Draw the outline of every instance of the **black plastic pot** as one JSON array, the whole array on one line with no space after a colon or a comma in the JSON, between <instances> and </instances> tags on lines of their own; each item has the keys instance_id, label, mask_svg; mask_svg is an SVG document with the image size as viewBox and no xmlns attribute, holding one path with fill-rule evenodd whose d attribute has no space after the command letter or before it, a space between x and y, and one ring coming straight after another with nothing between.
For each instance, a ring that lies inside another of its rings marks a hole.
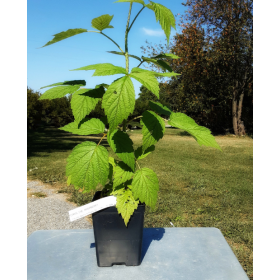
<instances>
[{"instance_id":1,"label":"black plastic pot","mask_svg":"<svg viewBox=\"0 0 280 280\"><path fill-rule=\"evenodd\" d=\"M126 227L120 214L118 214L116 206L107 208L92 214L94 235L95 237L95 242L97 261L98 267L107 267L116 264L124 264L127 266L138 266L141 262L141 255L143 232L145 205L139 205L131 217L127 227ZM92 201L94 201L100 198L101 192L96 192Z\"/></svg>"}]
</instances>

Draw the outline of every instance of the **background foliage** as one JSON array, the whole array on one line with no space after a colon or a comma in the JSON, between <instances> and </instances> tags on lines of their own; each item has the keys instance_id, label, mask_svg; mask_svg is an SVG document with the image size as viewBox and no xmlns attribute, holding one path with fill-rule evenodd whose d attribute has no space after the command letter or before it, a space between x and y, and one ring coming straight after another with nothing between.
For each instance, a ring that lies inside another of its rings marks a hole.
<instances>
[{"instance_id":1,"label":"background foliage","mask_svg":"<svg viewBox=\"0 0 280 280\"><path fill-rule=\"evenodd\" d=\"M201 125L208 127L215 133L231 132L237 135L253 134L253 29L253 1L227 0L189 0L181 4L189 8L184 14L178 15L181 32L176 34L172 43L169 48L165 45L156 45L146 42L146 46L142 47L143 53L151 56L168 51L180 56L181 60L172 60L170 65L175 72L181 74L181 76L171 78L164 87L167 92L168 101L173 111L186 113ZM150 69L158 67L149 65Z\"/></svg>"},{"instance_id":2,"label":"background foliage","mask_svg":"<svg viewBox=\"0 0 280 280\"><path fill-rule=\"evenodd\" d=\"M37 91L36 92L30 88L27 88L27 129L35 129L41 126L46 126L51 125L56 127L60 127L65 125L73 121L74 119L71 108L70 104L71 96L67 98L67 96L53 100L39 100L41 93Z\"/></svg>"}]
</instances>

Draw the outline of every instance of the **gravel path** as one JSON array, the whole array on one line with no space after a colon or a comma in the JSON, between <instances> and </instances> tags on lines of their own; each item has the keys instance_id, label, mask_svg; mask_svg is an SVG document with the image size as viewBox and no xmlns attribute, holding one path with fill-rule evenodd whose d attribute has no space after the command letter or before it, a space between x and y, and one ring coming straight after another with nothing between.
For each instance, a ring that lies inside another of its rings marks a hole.
<instances>
[{"instance_id":1,"label":"gravel path","mask_svg":"<svg viewBox=\"0 0 280 280\"><path fill-rule=\"evenodd\" d=\"M39 230L71 229L92 229L92 224L85 218L84 218L71 222L70 223L68 211L78 207L66 201L65 195L61 193L56 193L56 190L54 190L47 188L38 181L31 181L27 183L28 193L39 192L45 193L47 196L44 198L40 198L33 196L27 198L27 237L33 232Z\"/></svg>"}]
</instances>

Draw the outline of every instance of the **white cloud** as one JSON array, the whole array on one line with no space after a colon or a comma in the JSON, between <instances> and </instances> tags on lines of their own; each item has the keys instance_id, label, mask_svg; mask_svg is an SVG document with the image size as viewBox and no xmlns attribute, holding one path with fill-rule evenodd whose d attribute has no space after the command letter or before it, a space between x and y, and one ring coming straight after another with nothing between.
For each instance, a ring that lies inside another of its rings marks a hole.
<instances>
[{"instance_id":1,"label":"white cloud","mask_svg":"<svg viewBox=\"0 0 280 280\"><path fill-rule=\"evenodd\" d=\"M164 36L164 31L162 30L156 30L148 29L143 27L142 29L144 32L146 34L150 36L156 36L161 37L159 36Z\"/></svg>"}]
</instances>

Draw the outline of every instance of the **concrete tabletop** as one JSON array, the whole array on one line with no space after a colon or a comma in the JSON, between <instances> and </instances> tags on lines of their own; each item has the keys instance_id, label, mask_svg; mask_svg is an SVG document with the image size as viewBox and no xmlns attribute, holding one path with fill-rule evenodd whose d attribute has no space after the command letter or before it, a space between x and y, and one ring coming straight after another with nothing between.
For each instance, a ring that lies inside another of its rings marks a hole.
<instances>
[{"instance_id":1,"label":"concrete tabletop","mask_svg":"<svg viewBox=\"0 0 280 280\"><path fill-rule=\"evenodd\" d=\"M222 234L217 228L145 228L143 233L142 262L140 266L135 266L115 265L111 267L97 267L96 255L93 230L84 229L72 230L48 230L37 231L31 234L27 240L27 262L28 280L87 280L91 279L114 280L139 280L153 280L162 279L175 280L179 279L198 280L248 280L247 276Z\"/></svg>"}]
</instances>

